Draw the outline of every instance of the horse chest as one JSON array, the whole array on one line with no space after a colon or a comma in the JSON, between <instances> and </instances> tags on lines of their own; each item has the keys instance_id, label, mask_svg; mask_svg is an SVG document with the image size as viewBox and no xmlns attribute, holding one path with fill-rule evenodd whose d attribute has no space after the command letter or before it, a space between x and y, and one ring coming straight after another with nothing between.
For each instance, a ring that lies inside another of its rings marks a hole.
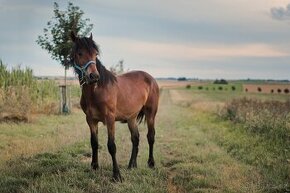
<instances>
[{"instance_id":1,"label":"horse chest","mask_svg":"<svg viewBox=\"0 0 290 193\"><path fill-rule=\"evenodd\" d=\"M94 119L102 120L100 119L102 119L100 111L98 109L91 107L90 107L86 109L85 114L90 117Z\"/></svg>"},{"instance_id":2,"label":"horse chest","mask_svg":"<svg viewBox=\"0 0 290 193\"><path fill-rule=\"evenodd\" d=\"M86 115L86 116L96 120L104 122L103 121L103 110L104 109L100 108L100 104L99 106L95 104L89 103L87 102L89 101L81 101L81 104L83 111Z\"/></svg>"}]
</instances>

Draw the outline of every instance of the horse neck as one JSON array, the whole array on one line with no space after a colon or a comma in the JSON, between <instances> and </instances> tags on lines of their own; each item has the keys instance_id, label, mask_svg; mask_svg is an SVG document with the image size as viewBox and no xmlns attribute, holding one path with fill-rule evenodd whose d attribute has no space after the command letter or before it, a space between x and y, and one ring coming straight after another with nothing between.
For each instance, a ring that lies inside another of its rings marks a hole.
<instances>
[{"instance_id":1,"label":"horse neck","mask_svg":"<svg viewBox=\"0 0 290 193\"><path fill-rule=\"evenodd\" d=\"M84 84L82 87L82 94L85 98L89 98L92 97L95 90L96 85L93 84L91 85Z\"/></svg>"}]
</instances>

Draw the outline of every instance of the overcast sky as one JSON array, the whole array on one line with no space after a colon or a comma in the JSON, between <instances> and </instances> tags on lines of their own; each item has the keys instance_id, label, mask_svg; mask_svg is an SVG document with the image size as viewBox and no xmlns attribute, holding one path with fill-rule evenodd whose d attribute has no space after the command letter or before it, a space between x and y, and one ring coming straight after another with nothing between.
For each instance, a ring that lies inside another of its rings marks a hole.
<instances>
[{"instance_id":1,"label":"overcast sky","mask_svg":"<svg viewBox=\"0 0 290 193\"><path fill-rule=\"evenodd\" d=\"M107 68L117 63L120 59L124 60L125 68L132 70L144 70L156 77L179 77L208 78L212 79L221 78L231 79L248 78L271 79L290 79L290 0L148 0L144 1L128 0L85 0L81 1L71 1L85 12L84 18L89 18L94 25L93 32L93 38L100 47L101 51L100 59ZM48 53L35 43L38 35L42 35L42 31L46 24L53 16L53 1L25 0L0 0L0 59L10 67L16 65L27 66L33 69L35 75L63 75L63 69L57 61L53 61ZM59 4L61 9L66 9L68 3L62 0ZM71 69L68 75L73 75Z\"/></svg>"}]
</instances>

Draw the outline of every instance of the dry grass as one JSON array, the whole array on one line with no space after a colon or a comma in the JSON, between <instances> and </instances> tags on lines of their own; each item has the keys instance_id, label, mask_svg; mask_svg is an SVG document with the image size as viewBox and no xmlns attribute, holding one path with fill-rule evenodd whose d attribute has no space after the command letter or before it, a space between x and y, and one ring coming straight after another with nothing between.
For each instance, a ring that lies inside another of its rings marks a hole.
<instances>
[{"instance_id":1,"label":"dry grass","mask_svg":"<svg viewBox=\"0 0 290 193\"><path fill-rule=\"evenodd\" d=\"M208 83L204 83L199 81L184 81L168 80L159 80L157 81L160 88L174 89L175 88L184 88L188 85L195 86L207 84Z\"/></svg>"},{"instance_id":2,"label":"dry grass","mask_svg":"<svg viewBox=\"0 0 290 193\"><path fill-rule=\"evenodd\" d=\"M79 110L78 112L68 116L58 116L54 115L46 116L41 115L34 121L30 123L21 124L9 122L0 124L0 155L1 159L0 161L4 161L12 158L16 156L20 156L22 155L26 157L37 153L50 151L54 151L62 147L73 143L80 140L87 138L89 133L86 125L84 115Z\"/></svg>"},{"instance_id":3,"label":"dry grass","mask_svg":"<svg viewBox=\"0 0 290 193\"><path fill-rule=\"evenodd\" d=\"M215 112L222 108L225 104L225 102L218 101L214 101L210 99L200 96L202 95L197 95L191 92L189 92L186 90L172 90L172 88L169 92L171 101L175 104L178 105L185 107L189 107L196 111L201 112Z\"/></svg>"},{"instance_id":4,"label":"dry grass","mask_svg":"<svg viewBox=\"0 0 290 193\"><path fill-rule=\"evenodd\" d=\"M221 115L222 116L234 122L243 123L246 129L252 132L267 136L275 141L279 141L281 140L285 143L289 144L290 134L290 101L283 102L279 101L263 101L255 99L243 98L241 99L235 99L227 103Z\"/></svg>"}]
</instances>

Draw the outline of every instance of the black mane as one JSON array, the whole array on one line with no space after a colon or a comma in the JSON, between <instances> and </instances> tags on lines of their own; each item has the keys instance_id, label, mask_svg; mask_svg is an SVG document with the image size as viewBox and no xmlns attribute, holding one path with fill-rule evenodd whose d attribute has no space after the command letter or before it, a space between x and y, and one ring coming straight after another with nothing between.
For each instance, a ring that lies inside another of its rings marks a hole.
<instances>
[{"instance_id":1,"label":"black mane","mask_svg":"<svg viewBox=\"0 0 290 193\"><path fill-rule=\"evenodd\" d=\"M117 81L116 76L110 71L105 68L106 67L102 65L102 64L98 58L96 58L96 66L98 71L100 75L100 77L98 82L98 86L104 86L110 83L113 84Z\"/></svg>"},{"instance_id":2,"label":"black mane","mask_svg":"<svg viewBox=\"0 0 290 193\"><path fill-rule=\"evenodd\" d=\"M77 51L79 49L85 49L91 54L94 50L98 53L99 53L99 49L95 42L91 39L86 37L80 37L82 38L77 38L77 39L73 47L72 54L73 52L73 56Z\"/></svg>"}]
</instances>

